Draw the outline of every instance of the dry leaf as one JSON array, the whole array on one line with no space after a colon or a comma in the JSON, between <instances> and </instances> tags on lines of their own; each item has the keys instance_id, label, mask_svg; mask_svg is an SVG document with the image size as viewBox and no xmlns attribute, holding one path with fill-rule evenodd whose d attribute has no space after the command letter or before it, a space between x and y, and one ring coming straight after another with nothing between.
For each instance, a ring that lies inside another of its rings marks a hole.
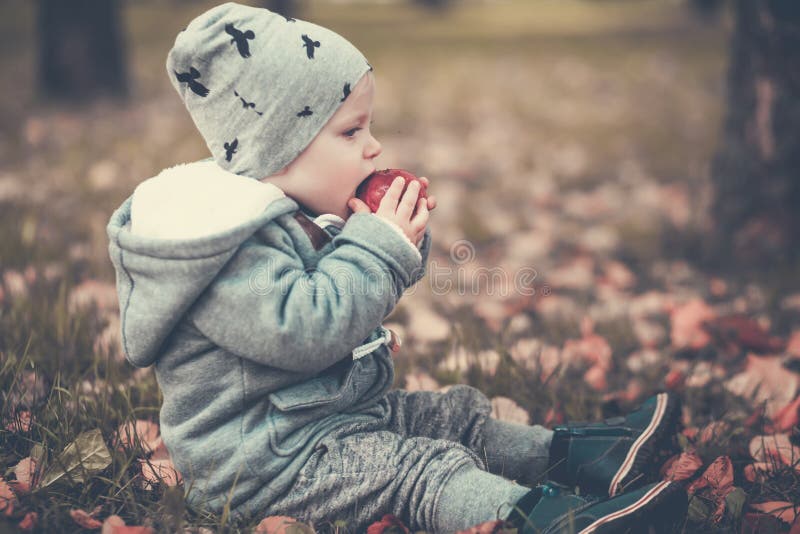
<instances>
[{"instance_id":1,"label":"dry leaf","mask_svg":"<svg viewBox=\"0 0 800 534\"><path fill-rule=\"evenodd\" d=\"M117 449L121 450L134 448L137 439L140 444L146 453L153 452L161 446L162 442L159 425L150 421L144 420L137 420L133 422L129 421L119 426L115 435L115 445Z\"/></svg>"},{"instance_id":2,"label":"dry leaf","mask_svg":"<svg viewBox=\"0 0 800 534\"><path fill-rule=\"evenodd\" d=\"M725 509L726 502L725 499L727 495L735 489L733 485L733 470L731 461L728 456L720 456L708 467L704 473L687 488L687 494L692 495L704 489L709 493L708 498L714 502L715 508L713 515L714 520L718 522L722 519Z\"/></svg>"},{"instance_id":3,"label":"dry leaf","mask_svg":"<svg viewBox=\"0 0 800 534\"><path fill-rule=\"evenodd\" d=\"M8 431L12 432L25 433L29 431L31 426L32 416L30 410L19 410L11 421L7 423L5 427Z\"/></svg>"},{"instance_id":4,"label":"dry leaf","mask_svg":"<svg viewBox=\"0 0 800 534\"><path fill-rule=\"evenodd\" d=\"M795 398L795 393L800 383L800 376L783 367L780 356L760 356L750 353L747 357L745 370L724 383L725 388L732 393L749 399L753 398L757 404L765 403L766 415L772 419L783 407Z\"/></svg>"},{"instance_id":5,"label":"dry leaf","mask_svg":"<svg viewBox=\"0 0 800 534\"><path fill-rule=\"evenodd\" d=\"M71 290L68 299L68 308L71 314L79 311L83 311L95 305L100 313L107 313L118 311L118 298L115 284L94 280L86 280Z\"/></svg>"},{"instance_id":6,"label":"dry leaf","mask_svg":"<svg viewBox=\"0 0 800 534\"><path fill-rule=\"evenodd\" d=\"M102 527L102 522L94 517L100 510L100 506L93 511L94 512L89 513L83 510L77 509L71 509L69 513L73 520L79 525L84 528L92 530L98 529Z\"/></svg>"},{"instance_id":7,"label":"dry leaf","mask_svg":"<svg viewBox=\"0 0 800 534\"><path fill-rule=\"evenodd\" d=\"M38 516L37 512L30 512L26 513L22 520L19 522L18 527L21 530L26 531L30 531L35 529L38 523Z\"/></svg>"},{"instance_id":8,"label":"dry leaf","mask_svg":"<svg viewBox=\"0 0 800 534\"><path fill-rule=\"evenodd\" d=\"M116 515L111 515L103 521L101 534L114 534L114 528L121 527L125 526L125 522L120 516Z\"/></svg>"},{"instance_id":9,"label":"dry leaf","mask_svg":"<svg viewBox=\"0 0 800 534\"><path fill-rule=\"evenodd\" d=\"M800 423L800 394L795 399L777 412L773 419L774 424L773 427L774 431L779 432L787 432Z\"/></svg>"},{"instance_id":10,"label":"dry leaf","mask_svg":"<svg viewBox=\"0 0 800 534\"><path fill-rule=\"evenodd\" d=\"M149 460L141 459L139 460L145 482L143 486L144 489L153 489L155 484L163 483L169 486L176 486L182 482L182 477L175 467L171 459L167 458L158 459L156 458L150 458Z\"/></svg>"},{"instance_id":11,"label":"dry leaf","mask_svg":"<svg viewBox=\"0 0 800 534\"><path fill-rule=\"evenodd\" d=\"M102 433L98 428L80 434L74 441L68 445L42 477L41 486L45 487L66 477L78 482L85 482L88 477L100 472L109 466L111 462L111 455L103 439Z\"/></svg>"},{"instance_id":12,"label":"dry leaf","mask_svg":"<svg viewBox=\"0 0 800 534\"><path fill-rule=\"evenodd\" d=\"M781 501L770 501L772 502L756 503L751 503L750 506L755 509L773 516L787 523L792 524L800 513L800 506L796 506L789 502Z\"/></svg>"},{"instance_id":13,"label":"dry leaf","mask_svg":"<svg viewBox=\"0 0 800 534\"><path fill-rule=\"evenodd\" d=\"M732 343L745 349L760 353L781 352L786 345L782 339L770 336L768 331L756 321L744 315L737 314L712 319L704 322L702 327L722 343Z\"/></svg>"},{"instance_id":14,"label":"dry leaf","mask_svg":"<svg viewBox=\"0 0 800 534\"><path fill-rule=\"evenodd\" d=\"M288 527L300 524L297 520L291 517L283 516L270 516L263 519L256 527L253 532L255 534L288 534L287 526Z\"/></svg>"},{"instance_id":15,"label":"dry leaf","mask_svg":"<svg viewBox=\"0 0 800 534\"><path fill-rule=\"evenodd\" d=\"M14 507L17 503L16 496L4 479L0 476L0 514L7 516L12 516L14 509Z\"/></svg>"},{"instance_id":16,"label":"dry leaf","mask_svg":"<svg viewBox=\"0 0 800 534\"><path fill-rule=\"evenodd\" d=\"M712 308L701 299L694 299L685 304L677 307L670 313L671 327L671 342L673 347L677 349L689 348L695 350L705 347L711 341L711 337L702 327L703 321L709 321L715 318L716 314Z\"/></svg>"},{"instance_id":17,"label":"dry leaf","mask_svg":"<svg viewBox=\"0 0 800 534\"><path fill-rule=\"evenodd\" d=\"M530 423L529 415L526 410L519 406L516 402L511 399L506 397L499 396L491 399L492 411L492 417L499 420L527 425Z\"/></svg>"},{"instance_id":18,"label":"dry leaf","mask_svg":"<svg viewBox=\"0 0 800 534\"><path fill-rule=\"evenodd\" d=\"M16 477L15 490L21 493L26 493L30 492L32 488L35 488L38 482L37 462L31 457L26 457L19 462L14 468L14 472Z\"/></svg>"},{"instance_id":19,"label":"dry leaf","mask_svg":"<svg viewBox=\"0 0 800 534\"><path fill-rule=\"evenodd\" d=\"M389 514L385 514L380 521L374 523L368 527L367 534L382 534L388 530L395 532L399 531L408 534L410 533L406 526L396 516Z\"/></svg>"},{"instance_id":20,"label":"dry leaf","mask_svg":"<svg viewBox=\"0 0 800 534\"><path fill-rule=\"evenodd\" d=\"M700 430L697 440L699 444L708 444L721 435L729 433L731 428L729 423L725 421L715 421L708 424Z\"/></svg>"},{"instance_id":21,"label":"dry leaf","mask_svg":"<svg viewBox=\"0 0 800 534\"><path fill-rule=\"evenodd\" d=\"M749 451L753 459L759 462L780 462L788 466L793 466L800 461L800 448L792 444L787 434L776 434L770 435L755 436L750 442L749 447Z\"/></svg>"},{"instance_id":22,"label":"dry leaf","mask_svg":"<svg viewBox=\"0 0 800 534\"><path fill-rule=\"evenodd\" d=\"M703 464L702 460L693 450L688 450L674 456L667 461L661 469L661 473L664 480L669 480L676 481L685 480L692 477Z\"/></svg>"}]
</instances>

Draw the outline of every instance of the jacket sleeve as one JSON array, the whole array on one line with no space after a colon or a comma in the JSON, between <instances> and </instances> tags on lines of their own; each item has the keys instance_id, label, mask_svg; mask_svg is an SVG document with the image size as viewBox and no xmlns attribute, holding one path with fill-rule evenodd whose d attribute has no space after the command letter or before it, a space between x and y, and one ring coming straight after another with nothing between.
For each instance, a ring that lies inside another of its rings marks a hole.
<instances>
[{"instance_id":1,"label":"jacket sleeve","mask_svg":"<svg viewBox=\"0 0 800 534\"><path fill-rule=\"evenodd\" d=\"M324 256L313 270L306 270L287 231L278 224L270 224L259 231L257 238L245 242L192 308L191 317L196 327L217 345L239 356L270 366L296 372L317 372L344 358L370 334L393 309L403 292L425 274L420 259L421 254L378 217L371 214L353 214L333 242L334 250Z\"/></svg>"}]
</instances>

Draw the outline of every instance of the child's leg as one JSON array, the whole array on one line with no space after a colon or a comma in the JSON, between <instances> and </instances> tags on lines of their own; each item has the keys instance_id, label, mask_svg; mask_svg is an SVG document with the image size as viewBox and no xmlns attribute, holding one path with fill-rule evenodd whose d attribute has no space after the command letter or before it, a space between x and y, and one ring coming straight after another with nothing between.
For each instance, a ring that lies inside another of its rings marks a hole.
<instances>
[{"instance_id":1,"label":"child's leg","mask_svg":"<svg viewBox=\"0 0 800 534\"><path fill-rule=\"evenodd\" d=\"M451 388L445 393L423 391L419 392L391 391L387 396L391 411L388 430L409 437L418 436L455 441L475 452L484 462L489 472L529 485L535 484L547 470L552 431L537 425L532 426L503 422L490 417L491 404L484 394L475 388L459 385Z\"/></svg>"},{"instance_id":2,"label":"child's leg","mask_svg":"<svg viewBox=\"0 0 800 534\"><path fill-rule=\"evenodd\" d=\"M514 503L528 493L529 489L480 469L480 459L471 451L452 441L423 438L404 438L395 433L384 431L358 432L359 428L354 427L347 431L340 431L323 439L312 456L302 469L295 485L266 511L264 515L286 515L314 523L318 528L338 520L344 520L346 532L365 532L367 527L385 514L394 514L412 530L448 533L463 529L483 522L507 517Z\"/></svg>"}]
</instances>

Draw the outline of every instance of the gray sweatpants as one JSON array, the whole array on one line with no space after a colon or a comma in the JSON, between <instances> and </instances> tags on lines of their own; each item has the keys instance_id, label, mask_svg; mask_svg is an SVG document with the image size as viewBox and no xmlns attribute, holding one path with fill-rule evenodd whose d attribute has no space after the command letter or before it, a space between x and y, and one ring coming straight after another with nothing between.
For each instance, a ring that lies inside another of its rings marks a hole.
<instances>
[{"instance_id":1,"label":"gray sweatpants","mask_svg":"<svg viewBox=\"0 0 800 534\"><path fill-rule=\"evenodd\" d=\"M288 515L321 527L343 519L345 531L360 533L385 514L397 515L412 531L451 532L485 521L506 517L513 504L529 490L509 479L525 484L534 484L546 469L552 432L542 427L500 422L490 417L491 403L481 392L469 386L454 386L447 393L392 391L381 401L384 415L375 421L342 428L324 438L301 471L293 487L268 509L266 515Z\"/></svg>"}]
</instances>

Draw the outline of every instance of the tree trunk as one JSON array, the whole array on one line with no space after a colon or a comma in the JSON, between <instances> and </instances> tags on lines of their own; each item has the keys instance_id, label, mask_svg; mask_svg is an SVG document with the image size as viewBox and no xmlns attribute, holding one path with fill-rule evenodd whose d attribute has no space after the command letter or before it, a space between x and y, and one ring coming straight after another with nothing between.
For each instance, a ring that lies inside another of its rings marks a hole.
<instances>
[{"instance_id":1,"label":"tree trunk","mask_svg":"<svg viewBox=\"0 0 800 534\"><path fill-rule=\"evenodd\" d=\"M44 96L61 99L86 100L101 94L117 96L127 96L128 92L125 61L118 0L38 0L39 64L39 89Z\"/></svg>"},{"instance_id":2,"label":"tree trunk","mask_svg":"<svg viewBox=\"0 0 800 534\"><path fill-rule=\"evenodd\" d=\"M739 265L762 266L790 265L800 257L800 124L800 0L735 0L736 22L731 45L728 79L727 114L721 143L712 166L712 181L715 193L712 214L714 222L714 253L720 262L732 261Z\"/></svg>"}]
</instances>

